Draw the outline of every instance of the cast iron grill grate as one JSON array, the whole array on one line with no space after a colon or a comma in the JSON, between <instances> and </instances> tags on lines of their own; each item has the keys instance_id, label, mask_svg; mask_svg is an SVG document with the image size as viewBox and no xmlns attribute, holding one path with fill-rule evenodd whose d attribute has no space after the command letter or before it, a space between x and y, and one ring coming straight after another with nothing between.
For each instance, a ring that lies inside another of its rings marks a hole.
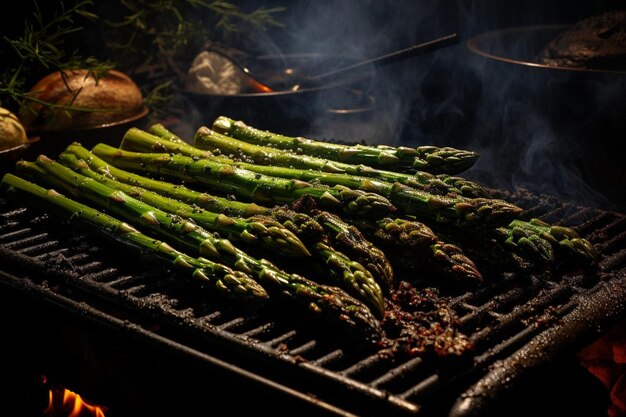
<instances>
[{"instance_id":1,"label":"cast iron grill grate","mask_svg":"<svg viewBox=\"0 0 626 417\"><path fill-rule=\"evenodd\" d=\"M418 357L402 359L347 346L343 341L300 326L297 320L283 317L273 308L249 311L234 308L217 300L209 300L200 292L188 291L187 284L168 272L141 267L111 253L107 245L87 235L75 232L30 208L17 207L7 202L0 203L0 257L4 269L0 278L12 278L76 300L199 350L220 356L236 357L254 371L351 412L366 413L376 410L400 414L413 414L432 407L433 399L448 396L457 397L487 374L490 366L500 361L505 361L544 332L560 326L581 305L581 298L601 292L612 282L623 283L626 279L626 217L621 214L566 204L556 199L521 193L506 198L525 208L527 216L539 217L549 222L571 226L594 244L601 254L601 270L599 275L575 274L556 277L508 275L493 284L478 291L465 293L451 302L460 319L462 331L469 336L474 348L472 354L461 357ZM578 339L581 348L589 330L580 325L579 335L571 333L569 341L549 340L557 346L569 344ZM624 315L623 306L609 300L611 312L607 320ZM593 303L606 304L606 296L591 297Z\"/></svg>"}]
</instances>

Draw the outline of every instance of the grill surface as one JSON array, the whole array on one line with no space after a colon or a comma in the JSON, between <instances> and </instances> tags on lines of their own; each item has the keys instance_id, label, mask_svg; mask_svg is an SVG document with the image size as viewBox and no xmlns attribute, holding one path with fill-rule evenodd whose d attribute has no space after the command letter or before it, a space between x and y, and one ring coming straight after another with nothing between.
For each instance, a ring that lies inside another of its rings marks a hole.
<instances>
[{"instance_id":1,"label":"grill surface","mask_svg":"<svg viewBox=\"0 0 626 417\"><path fill-rule=\"evenodd\" d=\"M285 408L288 404L334 415L424 415L432 413L457 416L486 414L499 402L558 359L569 357L625 316L626 282L626 217L620 214L566 204L556 199L521 193L505 197L526 209L526 216L539 217L548 222L572 226L595 245L602 257L598 275L530 276L512 274L485 288L456 297L451 304L460 317L462 331L469 336L475 348L463 357L426 357L401 360L367 350L321 329L302 325L303 317L282 314L277 306L248 311L235 308L200 291L190 291L186 280L168 271L143 266L132 255L113 253L106 243L70 229L35 210L0 201L0 282L4 296L3 313L16 315L28 308L42 309L43 304L60 314L49 332L57 331L59 326L74 337L86 337L89 331L109 336L101 346L71 346L85 355L85 350L108 347L113 339L123 345L128 338L142 342L135 359L131 350L124 352L139 370L131 372L149 379L155 368L169 369L166 358L174 356L188 365L177 364L181 386L207 387L200 372L253 389L233 399L241 408L252 391L262 393L257 400L277 398ZM12 318L15 340L33 335ZM142 371L137 362L157 360ZM128 368L111 378L125 378ZM157 385L168 389L166 376ZM104 385L114 382L99 374ZM119 385L136 392L118 380Z\"/></svg>"}]
</instances>

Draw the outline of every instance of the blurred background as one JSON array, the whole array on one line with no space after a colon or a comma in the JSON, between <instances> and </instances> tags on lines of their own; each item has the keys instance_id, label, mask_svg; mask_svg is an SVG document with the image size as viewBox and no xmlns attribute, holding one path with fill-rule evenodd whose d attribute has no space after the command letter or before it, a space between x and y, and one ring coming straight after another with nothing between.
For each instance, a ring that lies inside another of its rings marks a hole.
<instances>
[{"instance_id":1,"label":"blurred background","mask_svg":"<svg viewBox=\"0 0 626 417\"><path fill-rule=\"evenodd\" d=\"M63 47L83 57L92 56L126 72L142 86L153 120L162 121L188 140L200 125L210 125L217 115L226 114L262 128L288 134L334 140L412 146L429 144L470 148L481 153L481 159L466 175L496 188L515 189L524 188L581 203L619 210L626 205L622 178L626 177L619 155L624 153L621 92L624 75L584 79L586 91L571 90L571 78L535 71L519 65L503 65L469 50L466 42L485 32L550 24L569 25L587 17L625 7L622 0L587 1L403 0L348 0L340 2L243 0L231 3L207 2L216 7L190 7L191 2L170 0L154 5L144 1L50 2L35 3L28 0L16 5L16 12L1 15L5 40L22 38L27 22L46 21L73 4L81 4L96 17L89 20L76 15L66 25L80 27L80 31L65 34ZM453 33L459 34L459 43L382 68L371 67L366 77L319 93L272 97L223 97L189 94L183 86L193 57L208 45L217 44L253 56L271 56L288 66L290 57L301 54L325 57L324 65L333 66L345 59L365 59ZM52 68L39 66L27 74L24 89ZM5 78L19 63L14 59L3 59ZM194 22L186 31L175 31L179 22Z\"/></svg>"}]
</instances>

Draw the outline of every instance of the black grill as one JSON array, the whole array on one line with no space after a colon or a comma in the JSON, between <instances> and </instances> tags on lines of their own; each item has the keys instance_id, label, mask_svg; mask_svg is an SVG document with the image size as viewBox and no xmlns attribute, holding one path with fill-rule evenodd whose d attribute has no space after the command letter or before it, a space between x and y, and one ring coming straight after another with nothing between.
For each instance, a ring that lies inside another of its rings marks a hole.
<instances>
[{"instance_id":1,"label":"black grill","mask_svg":"<svg viewBox=\"0 0 626 417\"><path fill-rule=\"evenodd\" d=\"M573 227L593 243L601 255L600 272L542 276L511 274L478 291L465 293L451 302L461 321L461 330L470 337L475 349L463 357L418 357L402 360L358 346L324 330L301 325L305 317L281 314L280 307L271 306L249 311L235 308L199 290L193 292L184 278L139 262L129 254L115 254L107 243L74 231L35 210L0 202L0 283L2 287L2 319L8 332L6 349L19 365L21 357L31 367L67 382L75 381L98 392L99 399L121 415L175 407L209 406L210 401L224 400L236 410L256 411L275 400L282 412L288 409L334 415L478 415L493 410L560 360L570 357L626 315L626 215L568 204L553 198L522 193L503 196L526 209L526 215ZM43 312L31 321L26 312ZM82 363L82 370L73 369L72 362Z\"/></svg>"}]
</instances>

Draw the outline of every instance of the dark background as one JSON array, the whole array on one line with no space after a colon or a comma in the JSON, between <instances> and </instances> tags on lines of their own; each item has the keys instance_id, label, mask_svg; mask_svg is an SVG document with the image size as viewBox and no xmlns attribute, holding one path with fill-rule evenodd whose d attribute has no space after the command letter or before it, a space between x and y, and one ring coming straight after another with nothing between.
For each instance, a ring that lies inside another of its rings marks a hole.
<instances>
[{"instance_id":1,"label":"dark background","mask_svg":"<svg viewBox=\"0 0 626 417\"><path fill-rule=\"evenodd\" d=\"M415 146L427 144L470 148L481 153L481 159L466 175L497 188L527 188L534 192L552 194L567 200L619 210L626 208L626 174L620 155L624 154L624 123L615 120L625 119L621 102L622 75L618 84L592 78L579 90L580 80L544 77L544 73L530 72L517 66L497 65L468 51L466 42L476 35L493 30L554 23L570 25L593 14L626 7L624 0L582 1L413 0L277 1L244 0L235 2L244 10L251 11L260 7L285 7L276 17L285 26L261 32L246 32L233 39L233 46L261 54L288 54L310 52L366 58L455 32L462 42L434 53L374 71L374 77L358 86L360 92L375 99L375 106L356 117L330 117L327 110L334 106L327 100L308 101L305 111L290 104L255 102L236 102L239 110L249 105L256 118L249 120L259 127L295 134L347 141ZM214 115L227 109L222 102L195 102L184 99L172 102L171 114L178 114L180 125L173 127L188 136L200 125L210 123ZM101 59L107 59L104 36L97 25L89 25L67 47L76 47ZM32 16L33 2L27 0L14 5L14 12L2 14L0 24L6 37L20 36L26 18ZM115 1L97 1L95 7L101 18L120 9ZM47 1L40 4L44 16L58 9L59 3ZM288 123L298 112L297 123Z\"/></svg>"}]
</instances>

